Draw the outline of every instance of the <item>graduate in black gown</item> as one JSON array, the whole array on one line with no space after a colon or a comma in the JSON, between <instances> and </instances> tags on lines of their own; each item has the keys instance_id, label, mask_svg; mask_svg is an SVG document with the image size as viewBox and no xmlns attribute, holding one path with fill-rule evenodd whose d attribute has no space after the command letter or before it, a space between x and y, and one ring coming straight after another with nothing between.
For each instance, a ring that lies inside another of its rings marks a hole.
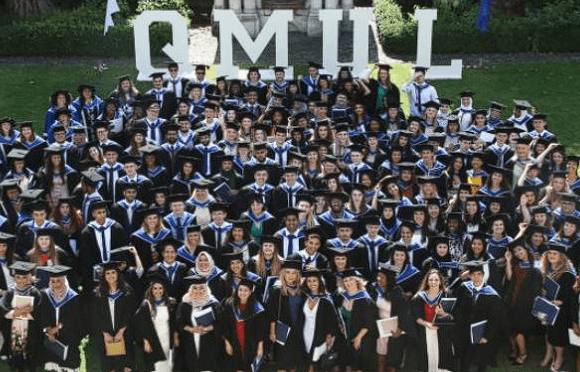
<instances>
[{"instance_id":1,"label":"graduate in black gown","mask_svg":"<svg viewBox=\"0 0 580 372\"><path fill-rule=\"evenodd\" d=\"M417 371L424 371L453 370L454 366L454 360L452 352L452 325L438 325L436 321L439 317L446 319L450 319L451 315L445 312L440 305L441 298L445 297L444 277L438 269L430 269L423 279L420 289L417 293L411 300L411 312L415 321L417 337Z\"/></svg>"},{"instance_id":2,"label":"graduate in black gown","mask_svg":"<svg viewBox=\"0 0 580 372\"><path fill-rule=\"evenodd\" d=\"M14 279L11 274L9 267L13 262L14 250L13 248L15 236L13 235L0 232L0 296L3 297L14 284ZM10 321L3 317L0 320L0 331L5 340L10 339ZM9 343L5 342L0 351L0 356L8 357Z\"/></svg>"},{"instance_id":3,"label":"graduate in black gown","mask_svg":"<svg viewBox=\"0 0 580 372\"><path fill-rule=\"evenodd\" d=\"M346 326L346 344L343 354L343 364L355 371L374 371L376 367L376 340L378 336L378 332L376 326L376 321L378 317L377 307L365 288L362 273L354 269L348 269L342 273L344 290L340 291L341 298L338 299L338 309Z\"/></svg>"},{"instance_id":4,"label":"graduate in black gown","mask_svg":"<svg viewBox=\"0 0 580 372\"><path fill-rule=\"evenodd\" d=\"M10 337L4 341L9 340L9 351L8 360L10 367L19 372L33 371L37 361L38 355L38 348L40 341L38 325L38 309L41 302L41 293L32 284L32 272L35 268L35 264L21 261L17 261L9 267L14 270L14 287L8 290L6 294L0 302L0 316L6 319L10 322ZM33 297L33 302L32 306L28 304L25 306L17 307L15 301L15 296L20 296Z\"/></svg>"},{"instance_id":5,"label":"graduate in black gown","mask_svg":"<svg viewBox=\"0 0 580 372\"><path fill-rule=\"evenodd\" d=\"M251 364L257 359L263 359L265 350L264 345L266 337L267 325L267 315L264 308L254 294L254 290L257 288L255 283L249 279L243 278L239 283L235 291L231 297L224 302L224 313L221 333L224 340L224 349L226 356L226 364L230 370L243 371L249 371L253 370Z\"/></svg>"},{"instance_id":6,"label":"graduate in black gown","mask_svg":"<svg viewBox=\"0 0 580 372\"><path fill-rule=\"evenodd\" d=\"M305 347L306 359L309 372L315 372L316 363L313 359L315 349L324 346L329 349L331 346L334 351L339 351L344 345L345 338L344 329L339 321L338 314L335 308L331 297L326 291L322 277L323 271L312 269L302 272L305 279L302 285L302 290L306 298L302 311L304 315L303 335Z\"/></svg>"},{"instance_id":7,"label":"graduate in black gown","mask_svg":"<svg viewBox=\"0 0 580 372\"><path fill-rule=\"evenodd\" d=\"M184 279L187 275L188 269L185 264L176 260L177 256L177 250L181 243L169 236L157 244L157 249L162 259L161 261L153 265L149 270L149 274L156 273L167 280L166 286L167 296L175 298L179 298L186 291Z\"/></svg>"},{"instance_id":8,"label":"graduate in black gown","mask_svg":"<svg viewBox=\"0 0 580 372\"><path fill-rule=\"evenodd\" d=\"M173 362L171 355L171 351L179 342L178 333L175 321L176 318L177 302L175 298L168 296L167 288L168 280L158 272L147 276L149 286L145 293L144 298L135 315L135 321L138 327L135 327L135 339L138 346L142 347L147 371L168 372L172 372Z\"/></svg>"},{"instance_id":9,"label":"graduate in black gown","mask_svg":"<svg viewBox=\"0 0 580 372\"><path fill-rule=\"evenodd\" d=\"M506 326L503 317L503 305L499 296L493 288L485 283L483 261L471 261L465 264L469 269L469 276L471 280L464 282L458 291L457 302L454 307L453 314L456 321L456 329L454 333L454 343L456 356L459 360L461 372L469 371L471 365L476 365L478 372L486 371L488 362L496 357L491 352L496 349L491 343L496 341L497 335L501 328ZM477 344L471 344L471 324L487 320L483 336Z\"/></svg>"},{"instance_id":10,"label":"graduate in black gown","mask_svg":"<svg viewBox=\"0 0 580 372\"><path fill-rule=\"evenodd\" d=\"M223 355L223 343L219 336L219 323L222 318L222 308L219 302L212 294L207 282L207 278L198 275L194 275L186 278L190 284L188 291L183 297L178 307L176 321L179 334L179 362L182 369L190 372L207 371L215 371L218 366L218 362ZM194 322L194 319L198 319L207 309L211 309L215 321Z\"/></svg>"},{"instance_id":11,"label":"graduate in black gown","mask_svg":"<svg viewBox=\"0 0 580 372\"><path fill-rule=\"evenodd\" d=\"M551 366L552 370L561 370L564 362L564 354L565 348L569 343L568 332L570 317L572 290L575 280L575 271L571 262L566 255L565 246L559 244L555 242L549 242L540 262L540 267L545 281L548 277L556 282L560 287L556 298L552 303L560 308L554 326L548 325L546 335L546 352L542 361L542 365L546 367Z\"/></svg>"},{"instance_id":12,"label":"graduate in black gown","mask_svg":"<svg viewBox=\"0 0 580 372\"><path fill-rule=\"evenodd\" d=\"M267 306L269 317L269 340L275 344L275 366L278 371L292 371L301 368L304 345L302 330L304 319L303 314L301 310L304 304L304 298L301 293L300 285L301 281L301 276L300 272L302 267L301 261L291 260L285 260L280 271L280 286L273 287L269 293ZM284 345L277 343L277 337L276 328L281 326L278 321L291 328Z\"/></svg>"},{"instance_id":13,"label":"graduate in black gown","mask_svg":"<svg viewBox=\"0 0 580 372\"><path fill-rule=\"evenodd\" d=\"M136 303L132 288L124 280L119 269L119 262L111 261L102 265L102 273L99 284L94 290L90 310L90 319L93 339L97 346L101 360L102 372L114 371L119 372L128 372L132 370L134 362L133 338L134 316ZM124 344L124 353L120 351L119 355L107 356L106 349L112 349L112 345Z\"/></svg>"},{"instance_id":14,"label":"graduate in black gown","mask_svg":"<svg viewBox=\"0 0 580 372\"><path fill-rule=\"evenodd\" d=\"M73 370L80 367L80 355L78 347L82 338L87 334L88 330L84 323L80 297L77 292L70 288L67 279L67 273L71 271L70 267L59 265L49 267L49 287L42 291L42 300L39 307L39 326L43 332L44 347L40 361L44 363L44 369L58 371L62 368ZM68 346L68 352L65 359L50 350L48 346L58 342Z\"/></svg>"}]
</instances>

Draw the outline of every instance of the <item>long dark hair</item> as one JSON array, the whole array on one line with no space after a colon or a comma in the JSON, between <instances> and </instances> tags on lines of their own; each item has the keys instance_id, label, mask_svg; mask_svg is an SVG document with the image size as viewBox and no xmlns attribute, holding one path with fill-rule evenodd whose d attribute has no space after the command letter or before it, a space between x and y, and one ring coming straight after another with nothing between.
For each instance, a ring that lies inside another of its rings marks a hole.
<instances>
[{"instance_id":1,"label":"long dark hair","mask_svg":"<svg viewBox=\"0 0 580 372\"><path fill-rule=\"evenodd\" d=\"M105 279L105 275L106 271L113 270L117 271L117 288L122 291L124 295L132 294L133 290L129 284L125 280L119 268L111 269L103 269L99 279L99 283L95 289L94 292L97 297L103 297L101 298L107 297L109 292L109 288L108 284Z\"/></svg>"},{"instance_id":2,"label":"long dark hair","mask_svg":"<svg viewBox=\"0 0 580 372\"><path fill-rule=\"evenodd\" d=\"M241 312L244 318L247 319L254 315L254 307L256 300L254 296L254 292L255 288L252 290L247 302L244 310ZM238 291L239 285L234 292L233 290L231 297L226 300L226 303L231 306L240 310L239 306L240 304L240 300L238 295Z\"/></svg>"}]
</instances>

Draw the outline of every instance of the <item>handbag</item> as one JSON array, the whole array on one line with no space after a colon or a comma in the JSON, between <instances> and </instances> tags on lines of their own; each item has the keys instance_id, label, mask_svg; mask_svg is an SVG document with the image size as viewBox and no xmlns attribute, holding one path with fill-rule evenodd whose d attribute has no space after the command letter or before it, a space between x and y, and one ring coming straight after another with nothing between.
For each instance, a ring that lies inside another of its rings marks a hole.
<instances>
[{"instance_id":1,"label":"handbag","mask_svg":"<svg viewBox=\"0 0 580 372\"><path fill-rule=\"evenodd\" d=\"M325 353L322 354L318 362L318 366L319 370L324 371L332 371L340 362L340 356L339 352L334 350L333 346L330 346Z\"/></svg>"}]
</instances>

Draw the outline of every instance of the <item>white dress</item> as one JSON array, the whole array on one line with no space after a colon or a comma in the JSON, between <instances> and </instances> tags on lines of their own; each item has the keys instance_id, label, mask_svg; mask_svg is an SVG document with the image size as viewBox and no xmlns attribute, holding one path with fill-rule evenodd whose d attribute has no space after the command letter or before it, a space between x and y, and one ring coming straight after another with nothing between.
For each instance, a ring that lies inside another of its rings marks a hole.
<instances>
[{"instance_id":1,"label":"white dress","mask_svg":"<svg viewBox=\"0 0 580 372\"><path fill-rule=\"evenodd\" d=\"M320 299L318 299L314 307L310 310L309 301L305 301L303 308L303 311L305 318L303 329L303 336L305 345L305 349L308 354L312 347L316 324L316 318Z\"/></svg>"},{"instance_id":2,"label":"white dress","mask_svg":"<svg viewBox=\"0 0 580 372\"><path fill-rule=\"evenodd\" d=\"M168 309L166 305L156 306L156 315L153 320L153 324L161 345L161 347L167 359L163 361L156 362L154 366L156 372L172 372L172 362L170 354L170 340L169 317Z\"/></svg>"}]
</instances>

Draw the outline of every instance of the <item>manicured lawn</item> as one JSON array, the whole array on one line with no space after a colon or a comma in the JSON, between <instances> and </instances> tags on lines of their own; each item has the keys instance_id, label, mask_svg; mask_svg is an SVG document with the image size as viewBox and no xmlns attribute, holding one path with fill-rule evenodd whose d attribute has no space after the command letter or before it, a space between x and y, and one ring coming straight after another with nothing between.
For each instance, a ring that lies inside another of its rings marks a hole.
<instances>
[{"instance_id":1,"label":"manicured lawn","mask_svg":"<svg viewBox=\"0 0 580 372\"><path fill-rule=\"evenodd\" d=\"M465 69L462 81L433 81L440 96L451 98L457 106L459 102L458 93L464 90L472 90L476 92L474 99L476 108L486 107L491 100L502 102L508 106L503 115L504 118L510 117L513 107L512 99L525 99L532 103L539 111L548 113L549 130L555 132L562 143L570 148L571 152L580 153L580 145L577 140L576 132L580 127L576 117L578 92L577 88L580 84L580 63L554 62L491 65L483 69ZM74 91L80 83L91 83L96 86L99 95L104 96L114 89L118 76L128 73L134 76L137 72L132 64L125 64L121 66L109 65L109 69L103 72L96 71L91 64L64 65L55 63L54 65L26 65L6 64L0 67L0 78L3 88L0 92L0 116L10 116L20 120L31 120L38 124L43 122L50 94L57 88L65 88ZM400 87L409 77L409 65L396 65L392 73L394 82ZM150 83L138 81L137 86L142 92L150 88ZM303 66L297 66L297 72L304 72ZM213 69L208 72L208 78L213 78ZM406 105L407 99L403 93L403 100Z\"/></svg>"}]
</instances>

